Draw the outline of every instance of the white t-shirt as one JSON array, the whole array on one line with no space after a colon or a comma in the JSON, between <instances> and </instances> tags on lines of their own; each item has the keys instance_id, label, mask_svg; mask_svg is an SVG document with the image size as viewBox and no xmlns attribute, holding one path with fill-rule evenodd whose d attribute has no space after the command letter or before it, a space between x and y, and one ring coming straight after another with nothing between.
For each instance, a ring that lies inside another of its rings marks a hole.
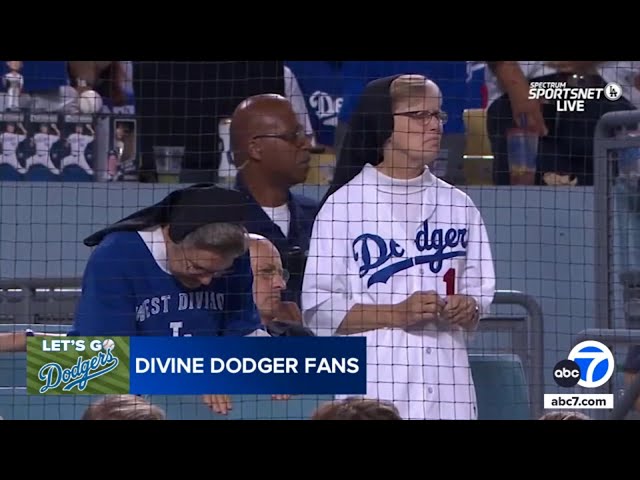
<instances>
[{"instance_id":1,"label":"white t-shirt","mask_svg":"<svg viewBox=\"0 0 640 480\"><path fill-rule=\"evenodd\" d=\"M264 211L267 215L280 229L285 237L287 237L289 233L290 221L290 212L287 204L276 207L262 207Z\"/></svg>"},{"instance_id":2,"label":"white t-shirt","mask_svg":"<svg viewBox=\"0 0 640 480\"><path fill-rule=\"evenodd\" d=\"M383 175L368 164L358 176L327 199L315 221L305 273L302 295L303 319L318 336L333 336L349 310L356 304L399 304L415 292L433 290L445 298L447 291L447 279L455 278L455 293L475 296L482 314L488 311L495 291L495 276L490 243L479 211L465 193L432 175L427 169L420 178L402 182ZM476 395L466 349L467 335L463 330L437 328L433 322L420 329L383 329L354 334L367 337L367 396L394 402L404 419L477 419Z\"/></svg>"}]
</instances>

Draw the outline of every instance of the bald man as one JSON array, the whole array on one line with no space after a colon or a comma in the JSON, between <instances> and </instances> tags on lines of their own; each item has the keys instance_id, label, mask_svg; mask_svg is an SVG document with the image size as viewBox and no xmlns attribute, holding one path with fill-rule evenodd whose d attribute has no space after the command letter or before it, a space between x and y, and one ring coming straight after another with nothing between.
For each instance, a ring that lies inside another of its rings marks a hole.
<instances>
[{"instance_id":1,"label":"bald man","mask_svg":"<svg viewBox=\"0 0 640 480\"><path fill-rule=\"evenodd\" d=\"M312 336L313 334L301 325L302 317L299 307L293 302L282 301L281 295L286 287L289 276L289 272L283 268L279 252L271 242L263 236L251 234L249 245L251 268L254 276L253 289L253 296L260 315L261 321L267 327L270 334L277 337L282 334L292 336L298 334ZM299 328L288 331L292 326L297 324Z\"/></svg>"},{"instance_id":2,"label":"bald man","mask_svg":"<svg viewBox=\"0 0 640 480\"><path fill-rule=\"evenodd\" d=\"M250 232L264 236L272 242L280 254L285 269L289 271L290 277L287 288L283 290L283 299L300 305L300 293L311 231L318 207L317 201L291 192L291 188L305 181L309 172L311 143L290 102L279 94L264 94L246 98L234 111L230 128L231 146L238 173L236 179L236 188L247 193L256 206L255 214L247 226Z\"/></svg>"},{"instance_id":3,"label":"bald man","mask_svg":"<svg viewBox=\"0 0 640 480\"><path fill-rule=\"evenodd\" d=\"M313 332L302 325L301 311L294 302L282 302L281 293L285 289L289 275L283 268L279 252L269 240L260 235L250 234L249 245L251 268L254 277L253 286L253 298L260 315L262 324L266 326L268 333L272 336L314 336ZM227 415L233 408L232 396L228 395L203 395L203 402L216 413ZM273 400L287 400L290 395L272 395Z\"/></svg>"}]
</instances>

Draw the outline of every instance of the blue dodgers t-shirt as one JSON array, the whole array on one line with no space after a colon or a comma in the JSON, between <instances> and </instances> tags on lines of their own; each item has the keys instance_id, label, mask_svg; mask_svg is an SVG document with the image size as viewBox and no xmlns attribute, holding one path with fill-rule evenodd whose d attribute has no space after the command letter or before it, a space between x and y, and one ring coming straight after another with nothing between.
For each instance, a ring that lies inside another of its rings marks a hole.
<instances>
[{"instance_id":1,"label":"blue dodgers t-shirt","mask_svg":"<svg viewBox=\"0 0 640 480\"><path fill-rule=\"evenodd\" d=\"M246 335L262 327L253 299L251 266L248 254L237 259L228 275L214 280L207 286L195 289L187 289L162 268L139 233L135 232L116 232L108 235L93 252L87 264L83 278L82 293L75 315L75 322L70 334L76 336L195 336ZM152 232L142 232L146 235Z\"/></svg>"}]
</instances>

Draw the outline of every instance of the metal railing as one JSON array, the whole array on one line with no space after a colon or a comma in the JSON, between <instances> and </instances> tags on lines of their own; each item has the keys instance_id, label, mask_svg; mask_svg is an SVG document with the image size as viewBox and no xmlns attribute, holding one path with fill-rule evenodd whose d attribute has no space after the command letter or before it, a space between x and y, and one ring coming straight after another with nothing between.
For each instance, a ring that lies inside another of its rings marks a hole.
<instances>
[{"instance_id":1,"label":"metal railing","mask_svg":"<svg viewBox=\"0 0 640 480\"><path fill-rule=\"evenodd\" d=\"M525 310L526 316L521 318L493 316L482 318L481 323L482 330L500 330L508 323L520 323L525 322L524 334L526 339L522 342L514 341L513 349L522 358L529 383L532 414L537 415L542 411L544 386L544 372L543 315L541 307L533 297L522 292L509 290L498 290L495 294L493 304L518 306ZM51 279L30 279L0 280L0 291L20 291L20 302L24 302L22 312L25 316L23 321L17 322L23 324L33 324L33 304L38 294L46 297L48 292L54 292L62 290L80 291L82 278L53 278Z\"/></svg>"},{"instance_id":2,"label":"metal railing","mask_svg":"<svg viewBox=\"0 0 640 480\"><path fill-rule=\"evenodd\" d=\"M640 148L640 136L627 136L628 132L637 131L640 124L640 110L607 113L601 117L597 124L594 137L594 199L595 215L594 219L595 233L594 245L596 249L594 274L595 280L595 323L597 328L584 330L577 335L579 340L598 340L608 345L633 344L640 344L640 330L616 328L614 289L618 282L615 276L614 247L615 230L614 217L614 162L610 161L610 152L628 148ZM624 395L616 400L610 419L623 419L631 409L633 397L637 395L640 387L639 380L628 387ZM599 418L606 418L606 411L596 411L593 415ZM608 386L604 386L599 389L604 392ZM621 274L626 270L621 266Z\"/></svg>"},{"instance_id":3,"label":"metal railing","mask_svg":"<svg viewBox=\"0 0 640 480\"><path fill-rule=\"evenodd\" d=\"M514 351L519 354L523 361L530 390L530 405L533 418L537 418L542 414L543 408L544 382L544 340L543 333L544 319L542 309L534 297L523 292L510 290L497 290L494 297L493 305L514 305L523 308L527 314L524 318L504 317L496 316L486 317L481 320L481 328L489 330L501 330L506 323L517 323L526 322L525 329L526 340L523 346L514 340Z\"/></svg>"},{"instance_id":4,"label":"metal railing","mask_svg":"<svg viewBox=\"0 0 640 480\"><path fill-rule=\"evenodd\" d=\"M615 282L612 264L613 254L613 200L612 183L614 170L613 162L609 161L609 152L622 148L631 148L640 147L640 137L627 137L624 132L636 130L640 121L640 110L633 111L611 112L602 116L596 126L594 137L594 223L595 268L594 273L595 284L594 301L596 325L599 328L611 328L615 327L613 307L612 289Z\"/></svg>"},{"instance_id":5,"label":"metal railing","mask_svg":"<svg viewBox=\"0 0 640 480\"><path fill-rule=\"evenodd\" d=\"M59 295L66 292L79 294L81 289L82 278L52 278L50 279L22 279L0 280L0 293L16 293L15 302L20 303L19 317L16 322L10 323L38 323L35 315L34 302L41 299L45 301L49 300L53 300L53 295ZM0 297L0 315L5 314L3 303L4 303ZM5 302L9 299L4 298Z\"/></svg>"}]
</instances>

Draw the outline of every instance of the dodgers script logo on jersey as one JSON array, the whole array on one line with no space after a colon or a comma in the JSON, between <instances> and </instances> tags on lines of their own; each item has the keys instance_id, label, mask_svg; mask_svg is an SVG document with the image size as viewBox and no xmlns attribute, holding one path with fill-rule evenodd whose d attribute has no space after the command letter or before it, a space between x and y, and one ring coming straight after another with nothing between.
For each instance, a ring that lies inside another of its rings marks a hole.
<instances>
[{"instance_id":1,"label":"dodgers script logo on jersey","mask_svg":"<svg viewBox=\"0 0 640 480\"><path fill-rule=\"evenodd\" d=\"M417 265L429 265L430 271L436 275L442 270L444 261L455 257L465 257L468 241L466 228L450 228L445 231L441 228L430 229L429 222L424 220L423 226L418 232L414 241L417 250L423 254L390 264L392 260L405 257L406 249L394 239L387 240L377 234L364 233L356 238L352 244L354 261L360 262L359 274L361 278L374 269L379 269L372 274L367 282L367 288L377 283L386 283L393 275Z\"/></svg>"}]
</instances>

